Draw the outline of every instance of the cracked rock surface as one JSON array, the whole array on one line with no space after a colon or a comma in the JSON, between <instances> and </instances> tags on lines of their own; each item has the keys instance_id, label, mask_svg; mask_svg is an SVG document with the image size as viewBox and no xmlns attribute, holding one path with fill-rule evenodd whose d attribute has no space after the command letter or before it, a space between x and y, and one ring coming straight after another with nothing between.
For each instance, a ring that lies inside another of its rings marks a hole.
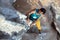
<instances>
[{"instance_id":1,"label":"cracked rock surface","mask_svg":"<svg viewBox=\"0 0 60 40\"><path fill-rule=\"evenodd\" d=\"M5 40L6 39L6 40L58 40L57 37L58 36L57 31L60 33L60 9L59 9L60 7L59 7L59 1L53 0L51 1L51 0L46 0L47 1L37 0L36 2L35 0L14 0L12 1L12 0L7 0L5 1L5 0L0 0L0 40L2 39ZM39 4L39 1L41 1L41 2L44 8L46 8L47 11L45 15L47 16L47 19L48 21L45 22L45 23L43 23L44 20L43 19L41 19L42 31L41 32L42 32L41 34L36 34L36 33L26 33L25 31L26 31L26 28L25 27L27 27L26 23L24 24L24 22L23 22L25 20L26 16L24 14L22 14L19 12L26 13L29 10L33 8L36 8L38 6L38 7L41 7L41 5ZM14 2L16 3L16 2L18 2L15 6L17 6L16 9L12 6L12 4ZM54 22L55 25L56 26L52 25L53 23ZM56 27L57 31L53 28ZM22 6L21 4L23 4ZM16 5L19 4L19 5ZM19 11L16 11L19 10ZM17 1L15 2L15 1ZM20 2L22 2L20 3ZM36 5L35 4L36 3ZM16 10L16 9L18 9ZM16 19L18 19L16 20ZM24 3L25 2L25 3ZM33 5L34 5L34 6ZM43 21L42 21L43 20Z\"/></svg>"}]
</instances>

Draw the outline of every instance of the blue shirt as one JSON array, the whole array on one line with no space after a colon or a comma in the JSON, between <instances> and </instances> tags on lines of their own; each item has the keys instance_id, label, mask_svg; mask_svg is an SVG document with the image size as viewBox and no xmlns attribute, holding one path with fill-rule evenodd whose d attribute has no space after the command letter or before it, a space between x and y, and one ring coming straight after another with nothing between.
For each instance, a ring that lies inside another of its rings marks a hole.
<instances>
[{"instance_id":1,"label":"blue shirt","mask_svg":"<svg viewBox=\"0 0 60 40\"><path fill-rule=\"evenodd\" d=\"M39 14L38 16L37 13L32 13L29 17L30 20L34 21L38 19L41 15Z\"/></svg>"}]
</instances>

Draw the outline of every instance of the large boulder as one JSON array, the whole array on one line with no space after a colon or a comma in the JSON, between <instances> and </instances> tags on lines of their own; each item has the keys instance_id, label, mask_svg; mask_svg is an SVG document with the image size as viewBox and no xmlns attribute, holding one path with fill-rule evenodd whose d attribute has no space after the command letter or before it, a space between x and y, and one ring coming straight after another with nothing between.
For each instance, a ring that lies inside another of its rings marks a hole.
<instances>
[{"instance_id":1,"label":"large boulder","mask_svg":"<svg viewBox=\"0 0 60 40\"><path fill-rule=\"evenodd\" d=\"M5 21L5 17L4 16L0 14L0 39L13 40L17 40L15 39L19 40L20 40L22 36L26 30L25 26L27 26L25 24L27 23L24 24L25 23L21 21L22 23L23 24L19 23L14 22L6 20ZM15 38L15 37L16 37L17 38Z\"/></svg>"},{"instance_id":2,"label":"large boulder","mask_svg":"<svg viewBox=\"0 0 60 40\"><path fill-rule=\"evenodd\" d=\"M21 12L25 13L30 10L36 8L40 8L41 7L40 4L41 4L39 0L16 0L16 1L13 5L15 8Z\"/></svg>"}]
</instances>

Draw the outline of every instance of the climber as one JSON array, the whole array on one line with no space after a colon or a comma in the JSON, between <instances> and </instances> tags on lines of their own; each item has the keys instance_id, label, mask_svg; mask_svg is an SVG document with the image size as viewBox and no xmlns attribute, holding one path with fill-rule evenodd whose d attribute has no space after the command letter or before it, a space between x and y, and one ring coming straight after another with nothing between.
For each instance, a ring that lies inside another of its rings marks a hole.
<instances>
[{"instance_id":1,"label":"climber","mask_svg":"<svg viewBox=\"0 0 60 40\"><path fill-rule=\"evenodd\" d=\"M27 24L31 27L33 27L33 25L36 25L37 28L39 32L40 32L42 28L41 27L40 20L44 15L45 17L44 13L45 15L46 9L45 8L35 9L37 8L33 9L26 13L27 18L26 21L27 19Z\"/></svg>"}]
</instances>

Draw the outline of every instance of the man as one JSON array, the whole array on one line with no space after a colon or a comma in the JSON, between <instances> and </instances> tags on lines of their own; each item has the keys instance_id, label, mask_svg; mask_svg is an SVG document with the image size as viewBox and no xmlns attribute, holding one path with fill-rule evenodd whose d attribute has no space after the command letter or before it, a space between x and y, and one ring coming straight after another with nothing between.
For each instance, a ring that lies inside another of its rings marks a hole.
<instances>
[{"instance_id":1,"label":"man","mask_svg":"<svg viewBox=\"0 0 60 40\"><path fill-rule=\"evenodd\" d=\"M26 16L27 14L27 24L31 27L33 27L33 25L37 25L36 26L39 32L41 31L41 27L40 20L43 16L44 17L46 16L44 15L46 11L46 9L44 8L38 9L34 8L36 9L33 9L28 12L27 12ZM32 21L32 22L31 23L31 21Z\"/></svg>"}]
</instances>

